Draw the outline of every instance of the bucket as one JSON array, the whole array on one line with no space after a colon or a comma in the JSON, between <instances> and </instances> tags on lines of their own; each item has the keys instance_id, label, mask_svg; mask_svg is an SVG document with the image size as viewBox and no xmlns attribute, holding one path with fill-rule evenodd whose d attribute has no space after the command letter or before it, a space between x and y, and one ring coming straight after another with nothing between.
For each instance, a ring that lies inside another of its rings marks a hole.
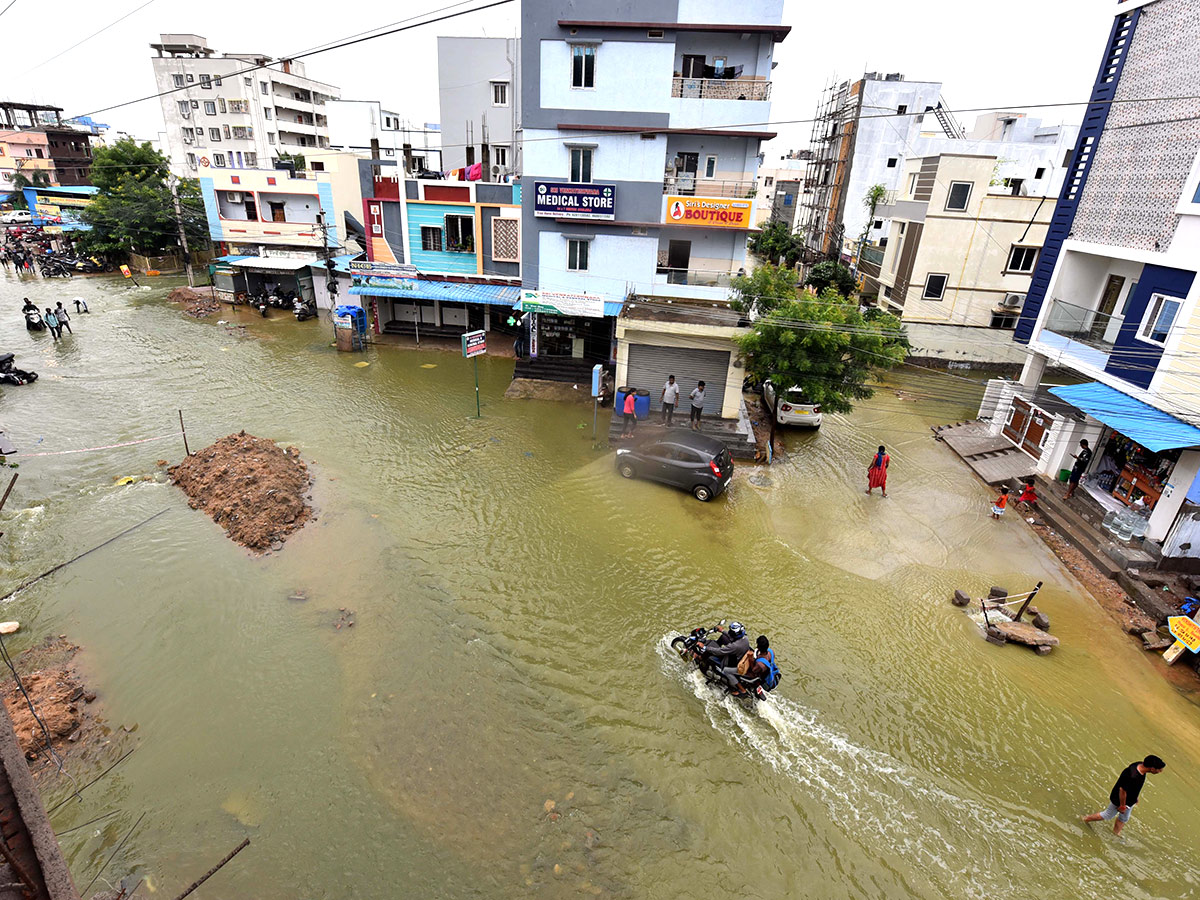
<instances>
[{"instance_id":1,"label":"bucket","mask_svg":"<svg viewBox=\"0 0 1200 900\"><path fill-rule=\"evenodd\" d=\"M635 396L635 412L638 419L644 419L648 418L650 411L650 396L648 390L637 390Z\"/></svg>"},{"instance_id":2,"label":"bucket","mask_svg":"<svg viewBox=\"0 0 1200 900\"><path fill-rule=\"evenodd\" d=\"M1069 479L1071 473L1071 469L1064 469L1066 468L1060 470L1058 477L1058 482L1066 483Z\"/></svg>"}]
</instances>

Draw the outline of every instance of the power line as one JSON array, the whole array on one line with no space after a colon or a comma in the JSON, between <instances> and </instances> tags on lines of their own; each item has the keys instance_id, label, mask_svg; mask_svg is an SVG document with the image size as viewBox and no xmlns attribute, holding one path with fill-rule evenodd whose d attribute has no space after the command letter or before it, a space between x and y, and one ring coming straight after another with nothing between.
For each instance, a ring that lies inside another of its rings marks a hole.
<instances>
[{"instance_id":1,"label":"power line","mask_svg":"<svg viewBox=\"0 0 1200 900\"><path fill-rule=\"evenodd\" d=\"M62 51L27 70L21 74L26 75L51 62L87 42L155 2L155 0L146 0L146 2L84 38Z\"/></svg>"},{"instance_id":2,"label":"power line","mask_svg":"<svg viewBox=\"0 0 1200 900\"><path fill-rule=\"evenodd\" d=\"M16 0L11 0L6 7L2 10L0 10L0 16L2 16L9 11L13 5L15 5Z\"/></svg>"}]
</instances>

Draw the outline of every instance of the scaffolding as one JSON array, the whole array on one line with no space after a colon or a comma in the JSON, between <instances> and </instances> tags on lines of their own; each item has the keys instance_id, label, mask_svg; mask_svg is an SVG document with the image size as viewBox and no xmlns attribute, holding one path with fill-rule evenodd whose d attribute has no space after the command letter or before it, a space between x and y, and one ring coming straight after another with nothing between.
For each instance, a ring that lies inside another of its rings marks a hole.
<instances>
[{"instance_id":1,"label":"scaffolding","mask_svg":"<svg viewBox=\"0 0 1200 900\"><path fill-rule=\"evenodd\" d=\"M807 267L825 259L839 257L843 237L840 210L844 202L843 193L850 165L861 106L861 81L830 83L823 91L814 118L809 147L810 155L800 196L800 211L797 232L802 238L806 251L803 263Z\"/></svg>"}]
</instances>

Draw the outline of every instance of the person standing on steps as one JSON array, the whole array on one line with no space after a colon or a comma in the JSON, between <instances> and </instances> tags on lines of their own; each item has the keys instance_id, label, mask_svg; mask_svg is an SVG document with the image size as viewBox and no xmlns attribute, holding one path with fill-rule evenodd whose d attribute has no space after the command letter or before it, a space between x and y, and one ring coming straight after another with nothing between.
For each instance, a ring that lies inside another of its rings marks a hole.
<instances>
[{"instance_id":1,"label":"person standing on steps","mask_svg":"<svg viewBox=\"0 0 1200 900\"><path fill-rule=\"evenodd\" d=\"M886 453L884 445L880 445L876 454L868 469L868 487L866 492L869 496L876 487L881 489L882 497L887 498L886 485L890 456Z\"/></svg>"},{"instance_id":2,"label":"person standing on steps","mask_svg":"<svg viewBox=\"0 0 1200 900\"><path fill-rule=\"evenodd\" d=\"M1081 439L1079 443L1080 449L1078 453L1071 454L1076 460L1070 473L1068 489L1065 494L1065 499L1070 499L1073 495L1092 458L1093 453L1086 439Z\"/></svg>"},{"instance_id":3,"label":"person standing on steps","mask_svg":"<svg viewBox=\"0 0 1200 900\"><path fill-rule=\"evenodd\" d=\"M704 381L698 381L697 387L689 394L691 402L691 409L690 426L692 430L700 431L701 417L705 399L705 390L706 386Z\"/></svg>"},{"instance_id":4,"label":"person standing on steps","mask_svg":"<svg viewBox=\"0 0 1200 900\"><path fill-rule=\"evenodd\" d=\"M669 375L667 381L664 385L661 397L662 401L662 424L670 428L673 423L673 414L678 401L680 390L674 375Z\"/></svg>"},{"instance_id":5,"label":"person standing on steps","mask_svg":"<svg viewBox=\"0 0 1200 900\"><path fill-rule=\"evenodd\" d=\"M1147 774L1160 774L1165 768L1165 762L1156 755L1148 755L1142 761L1131 764L1122 771L1110 794L1108 807L1104 811L1082 817L1082 822L1089 823L1116 818L1113 829L1114 835L1119 835L1131 816L1133 807L1138 801Z\"/></svg>"}]
</instances>

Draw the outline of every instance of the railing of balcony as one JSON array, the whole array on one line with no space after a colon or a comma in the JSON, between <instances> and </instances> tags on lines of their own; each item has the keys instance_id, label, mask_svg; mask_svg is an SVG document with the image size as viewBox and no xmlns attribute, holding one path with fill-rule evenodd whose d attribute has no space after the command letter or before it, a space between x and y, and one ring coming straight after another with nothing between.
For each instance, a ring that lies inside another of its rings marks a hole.
<instances>
[{"instance_id":1,"label":"railing of balcony","mask_svg":"<svg viewBox=\"0 0 1200 900\"><path fill-rule=\"evenodd\" d=\"M749 78L722 79L677 77L673 77L672 96L678 98L766 101L770 99L771 81Z\"/></svg>"},{"instance_id":2,"label":"railing of balcony","mask_svg":"<svg viewBox=\"0 0 1200 900\"><path fill-rule=\"evenodd\" d=\"M1074 304L1055 298L1052 302L1046 318L1044 328L1078 343L1108 353L1112 351L1116 337L1124 320L1122 316L1117 316L1101 312L1095 309Z\"/></svg>"},{"instance_id":3,"label":"railing of balcony","mask_svg":"<svg viewBox=\"0 0 1200 900\"><path fill-rule=\"evenodd\" d=\"M743 270L734 271L686 269L661 266L657 268L657 274L666 276L666 282L670 284L706 287L715 287L726 288L730 287L731 280L740 274L744 274Z\"/></svg>"},{"instance_id":4,"label":"railing of balcony","mask_svg":"<svg viewBox=\"0 0 1200 900\"><path fill-rule=\"evenodd\" d=\"M754 181L740 181L709 179L698 177L697 173L678 173L664 177L663 194L691 195L728 198L748 198L753 196L756 186Z\"/></svg>"}]
</instances>

